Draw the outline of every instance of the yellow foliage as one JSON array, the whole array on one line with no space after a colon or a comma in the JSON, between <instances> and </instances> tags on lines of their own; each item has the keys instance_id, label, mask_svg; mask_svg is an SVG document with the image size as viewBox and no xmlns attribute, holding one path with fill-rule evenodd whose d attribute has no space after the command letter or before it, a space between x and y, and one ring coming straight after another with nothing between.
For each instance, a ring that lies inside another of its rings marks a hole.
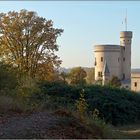
<instances>
[{"instance_id":1,"label":"yellow foliage","mask_svg":"<svg viewBox=\"0 0 140 140\"><path fill-rule=\"evenodd\" d=\"M6 61L4 62L12 64L17 67L20 73L25 73L29 76L33 78L37 75L43 74L41 76L43 77L49 74L44 71L47 70L52 69L52 67L50 68L47 64L51 63L53 66L53 68L59 66L61 62L55 53L55 51L58 51L57 38L64 31L61 29L57 29L53 28L53 23L51 20L47 20L44 18L38 16L36 12L24 10L22 10L19 12L11 11L7 13L0 13L0 47L0 52L1 60Z\"/></svg>"},{"instance_id":2,"label":"yellow foliage","mask_svg":"<svg viewBox=\"0 0 140 140\"><path fill-rule=\"evenodd\" d=\"M84 120L84 115L87 109L88 105L84 97L84 91L83 89L80 95L80 97L76 102L76 107L80 116L81 120Z\"/></svg>"},{"instance_id":3,"label":"yellow foliage","mask_svg":"<svg viewBox=\"0 0 140 140\"><path fill-rule=\"evenodd\" d=\"M93 119L96 120L98 119L99 115L99 110L95 108L92 115L93 115Z\"/></svg>"}]
</instances>

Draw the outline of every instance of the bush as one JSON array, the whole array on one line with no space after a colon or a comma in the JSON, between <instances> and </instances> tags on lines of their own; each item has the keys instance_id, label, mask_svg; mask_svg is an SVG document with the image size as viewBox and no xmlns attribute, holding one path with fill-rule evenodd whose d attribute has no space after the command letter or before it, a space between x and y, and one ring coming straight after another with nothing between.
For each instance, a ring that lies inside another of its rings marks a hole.
<instances>
[{"instance_id":1,"label":"bush","mask_svg":"<svg viewBox=\"0 0 140 140\"><path fill-rule=\"evenodd\" d=\"M18 81L16 75L16 70L11 66L7 64L5 64L1 62L0 63L0 93L3 94L12 94L16 93L14 91L17 85L18 85Z\"/></svg>"},{"instance_id":2,"label":"bush","mask_svg":"<svg viewBox=\"0 0 140 140\"><path fill-rule=\"evenodd\" d=\"M17 97L22 98L29 98L33 95L36 94L40 94L40 89L38 85L36 80L31 78L30 77L25 75L24 77L20 78L19 83L19 84L16 88Z\"/></svg>"},{"instance_id":3,"label":"bush","mask_svg":"<svg viewBox=\"0 0 140 140\"><path fill-rule=\"evenodd\" d=\"M89 111L93 110L93 108L97 108L99 110L100 114L100 118L104 118L106 122L112 123L114 125L124 124L131 123L138 121L140 116L140 105L139 103L140 99L140 95L137 95L132 92L126 90L122 90L113 88L105 87L95 87L96 91L94 91L91 95L91 93L85 90L87 96L86 98L89 105Z\"/></svg>"},{"instance_id":4,"label":"bush","mask_svg":"<svg viewBox=\"0 0 140 140\"><path fill-rule=\"evenodd\" d=\"M133 92L124 89L120 89L111 87L94 85L95 86L87 86L83 87L77 86L72 86L64 84L58 83L42 83L44 84L40 84L41 92L41 94L39 94L35 97L41 100L44 100L45 96L50 96L53 100L56 105L57 102L57 106L61 106L65 107L69 105L74 106L75 102L79 99L81 90L84 88L85 92L85 98L88 105L88 109L87 113L90 114L90 112L94 110L95 108L99 110L100 114L99 115L100 118L105 120L105 122L110 123L114 125L120 125L127 124L139 121L140 115L140 103L139 105L140 99L140 95L136 94Z\"/></svg>"},{"instance_id":5,"label":"bush","mask_svg":"<svg viewBox=\"0 0 140 140\"><path fill-rule=\"evenodd\" d=\"M76 99L76 104L75 104L80 118L82 120L84 120L85 113L86 113L88 105L84 97L84 91L82 91L80 95L80 97L77 101Z\"/></svg>"},{"instance_id":6,"label":"bush","mask_svg":"<svg viewBox=\"0 0 140 140\"><path fill-rule=\"evenodd\" d=\"M14 97L15 98L6 96L0 96L0 114L6 114L11 111L17 113L29 112L33 112L36 108L37 110L37 104L34 103L36 102L29 102L18 99Z\"/></svg>"},{"instance_id":7,"label":"bush","mask_svg":"<svg viewBox=\"0 0 140 140\"><path fill-rule=\"evenodd\" d=\"M120 79L117 78L119 77L113 76L111 80L109 81L109 85L115 87L120 87L121 86L121 82Z\"/></svg>"}]
</instances>

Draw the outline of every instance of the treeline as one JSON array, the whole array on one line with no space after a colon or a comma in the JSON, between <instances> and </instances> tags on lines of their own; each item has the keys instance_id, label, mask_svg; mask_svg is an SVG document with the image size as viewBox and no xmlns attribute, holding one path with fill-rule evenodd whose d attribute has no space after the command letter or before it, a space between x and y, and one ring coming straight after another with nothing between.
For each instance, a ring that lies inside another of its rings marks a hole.
<instances>
[{"instance_id":1,"label":"treeline","mask_svg":"<svg viewBox=\"0 0 140 140\"><path fill-rule=\"evenodd\" d=\"M70 72L66 72L62 71L59 76L61 78L59 79L63 81L62 82L72 85L82 85L80 86L88 84L89 85L90 85L95 83L94 76L94 68L87 68L79 67L75 67L73 68L72 68L68 71Z\"/></svg>"}]
</instances>

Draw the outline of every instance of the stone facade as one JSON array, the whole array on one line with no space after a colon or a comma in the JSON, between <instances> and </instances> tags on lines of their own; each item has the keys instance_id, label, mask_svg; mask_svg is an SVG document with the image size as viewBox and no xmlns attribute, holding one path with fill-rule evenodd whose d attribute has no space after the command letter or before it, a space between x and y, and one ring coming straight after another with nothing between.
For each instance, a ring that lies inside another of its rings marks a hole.
<instances>
[{"instance_id":1,"label":"stone facade","mask_svg":"<svg viewBox=\"0 0 140 140\"><path fill-rule=\"evenodd\" d=\"M140 70L138 69L134 69L133 71L132 69L131 76L131 90L138 92L140 92Z\"/></svg>"}]
</instances>

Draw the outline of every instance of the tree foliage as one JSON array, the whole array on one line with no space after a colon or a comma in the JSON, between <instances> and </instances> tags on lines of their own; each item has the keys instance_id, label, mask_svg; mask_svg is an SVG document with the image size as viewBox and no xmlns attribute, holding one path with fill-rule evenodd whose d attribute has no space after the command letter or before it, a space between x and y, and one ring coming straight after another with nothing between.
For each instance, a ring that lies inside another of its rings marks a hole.
<instances>
[{"instance_id":1,"label":"tree foliage","mask_svg":"<svg viewBox=\"0 0 140 140\"><path fill-rule=\"evenodd\" d=\"M18 82L17 79L15 71L16 73L16 71L13 67L7 64L1 63L0 64L0 91L11 90L16 88Z\"/></svg>"},{"instance_id":2,"label":"tree foliage","mask_svg":"<svg viewBox=\"0 0 140 140\"><path fill-rule=\"evenodd\" d=\"M58 67L61 62L58 57L59 56L55 55L55 51L58 51L58 46L56 42L57 38L63 31L62 29L58 29L53 27L53 23L52 20L46 20L45 18L41 17L38 16L37 13L33 12L34 11L21 10L19 13L14 11L6 13L1 13L0 16L0 53L1 61L11 64L18 67L18 69L21 74L25 73L29 75L31 77L35 77L39 75L43 77L47 75L49 73L53 71L54 73L54 67Z\"/></svg>"},{"instance_id":3,"label":"tree foliage","mask_svg":"<svg viewBox=\"0 0 140 140\"><path fill-rule=\"evenodd\" d=\"M82 93L81 91L80 96L78 100L77 99L75 104L78 112L81 120L83 121L84 119L84 117L86 113L88 105L84 97L84 90L82 90Z\"/></svg>"},{"instance_id":4,"label":"tree foliage","mask_svg":"<svg viewBox=\"0 0 140 140\"><path fill-rule=\"evenodd\" d=\"M87 109L87 113L92 115L94 110L96 109L100 112L98 113L97 113L99 118L104 119L106 123L110 123L114 125L127 124L131 124L135 122L139 122L140 114L140 95L128 90L116 88L108 86L90 85L87 86L84 86L84 98L86 101L88 105ZM42 101L46 95L49 95L53 100L55 104L57 101L57 107L60 106L66 107L67 106L71 106L75 105L75 101L79 100L81 91L83 88L83 86L75 86L57 83L52 84L48 83L43 83L42 88L41 95L38 94L38 99L42 97Z\"/></svg>"},{"instance_id":5,"label":"tree foliage","mask_svg":"<svg viewBox=\"0 0 140 140\"><path fill-rule=\"evenodd\" d=\"M121 85L121 81L117 78L119 77L113 76L111 80L109 81L109 85L113 86L114 87L120 87Z\"/></svg>"},{"instance_id":6,"label":"tree foliage","mask_svg":"<svg viewBox=\"0 0 140 140\"><path fill-rule=\"evenodd\" d=\"M79 67L76 67L72 69L71 70L69 74L70 83L74 85L82 85L86 84L86 80L85 79L87 75L85 70L83 68Z\"/></svg>"},{"instance_id":7,"label":"tree foliage","mask_svg":"<svg viewBox=\"0 0 140 140\"><path fill-rule=\"evenodd\" d=\"M65 72L61 72L60 74L60 78L63 82L65 85L67 82L68 74Z\"/></svg>"},{"instance_id":8,"label":"tree foliage","mask_svg":"<svg viewBox=\"0 0 140 140\"><path fill-rule=\"evenodd\" d=\"M95 77L94 76L95 72L94 68L90 68L86 70L87 76L86 78L87 84L91 85L95 83Z\"/></svg>"}]
</instances>

